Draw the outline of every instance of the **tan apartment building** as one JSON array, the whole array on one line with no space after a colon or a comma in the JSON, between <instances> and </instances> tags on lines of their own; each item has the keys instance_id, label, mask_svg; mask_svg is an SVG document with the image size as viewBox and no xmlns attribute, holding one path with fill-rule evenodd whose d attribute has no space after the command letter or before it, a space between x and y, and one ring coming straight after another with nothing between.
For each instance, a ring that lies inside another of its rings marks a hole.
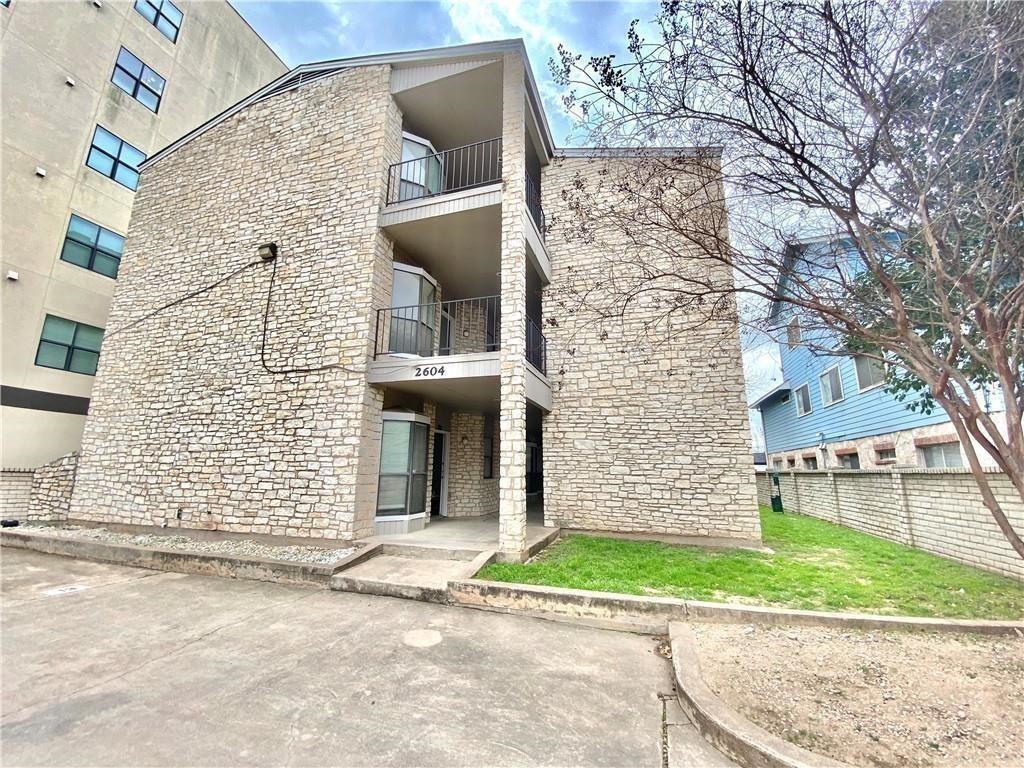
<instances>
[{"instance_id":1,"label":"tan apartment building","mask_svg":"<svg viewBox=\"0 0 1024 768\"><path fill-rule=\"evenodd\" d=\"M227 2L220 0L68 0L61 2L9 0L0 3L0 47L2 51L2 275L1 465L30 469L79 448L102 337L117 279L142 160L285 71L283 63Z\"/></svg>"},{"instance_id":2,"label":"tan apartment building","mask_svg":"<svg viewBox=\"0 0 1024 768\"><path fill-rule=\"evenodd\" d=\"M722 318L662 344L655 355L634 355L630 340L652 309L641 302L612 324L588 323L585 311L567 314L553 287L604 270L610 246L581 247L568 238L566 190L578 180L639 161L636 152L555 148L521 40L514 40L301 65L145 161L113 305L107 325L70 508L71 520L339 539L415 531L440 518L487 517L496 528L502 557L523 557L528 522L566 528L760 539L736 321ZM717 164L713 153L695 151L683 161Z\"/></svg>"}]
</instances>

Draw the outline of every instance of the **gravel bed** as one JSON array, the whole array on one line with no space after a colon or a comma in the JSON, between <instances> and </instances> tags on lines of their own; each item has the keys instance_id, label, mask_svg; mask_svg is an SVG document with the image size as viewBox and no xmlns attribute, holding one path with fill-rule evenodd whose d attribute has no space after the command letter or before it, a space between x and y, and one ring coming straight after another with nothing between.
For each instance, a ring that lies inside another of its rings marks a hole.
<instances>
[{"instance_id":1,"label":"gravel bed","mask_svg":"<svg viewBox=\"0 0 1024 768\"><path fill-rule=\"evenodd\" d=\"M43 533L60 537L168 549L184 552L205 553L242 556L323 565L335 563L353 552L354 548L331 548L293 545L285 546L273 546L246 539L229 539L211 540L171 534L134 534L111 531L103 528L72 526L43 526L23 524L16 529Z\"/></svg>"},{"instance_id":2,"label":"gravel bed","mask_svg":"<svg viewBox=\"0 0 1024 768\"><path fill-rule=\"evenodd\" d=\"M1023 764L1024 638L757 626L692 624L703 677L717 695L756 724L797 745L856 766L998 766Z\"/></svg>"}]
</instances>

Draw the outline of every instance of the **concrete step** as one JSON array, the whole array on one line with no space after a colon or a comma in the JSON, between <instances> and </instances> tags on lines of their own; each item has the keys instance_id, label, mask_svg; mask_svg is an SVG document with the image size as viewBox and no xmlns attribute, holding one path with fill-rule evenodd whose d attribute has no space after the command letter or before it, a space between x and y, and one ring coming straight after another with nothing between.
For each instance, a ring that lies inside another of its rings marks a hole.
<instances>
[{"instance_id":1,"label":"concrete step","mask_svg":"<svg viewBox=\"0 0 1024 768\"><path fill-rule=\"evenodd\" d=\"M389 596L438 603L447 603L447 585L449 581L469 578L494 558L494 553L465 550L453 550L393 545L383 545L374 554L337 573L331 578L330 586L332 590Z\"/></svg>"}]
</instances>

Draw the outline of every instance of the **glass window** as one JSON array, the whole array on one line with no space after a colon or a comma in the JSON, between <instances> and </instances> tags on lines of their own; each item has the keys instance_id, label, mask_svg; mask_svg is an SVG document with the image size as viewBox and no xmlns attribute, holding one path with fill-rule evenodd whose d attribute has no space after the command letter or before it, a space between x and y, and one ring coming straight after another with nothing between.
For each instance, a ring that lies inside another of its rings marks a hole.
<instances>
[{"instance_id":1,"label":"glass window","mask_svg":"<svg viewBox=\"0 0 1024 768\"><path fill-rule=\"evenodd\" d=\"M895 462L897 457L895 448L876 449L876 460L879 462L884 462L886 463Z\"/></svg>"},{"instance_id":2,"label":"glass window","mask_svg":"<svg viewBox=\"0 0 1024 768\"><path fill-rule=\"evenodd\" d=\"M818 462L817 457L804 457L804 468L807 470L818 470Z\"/></svg>"},{"instance_id":3,"label":"glass window","mask_svg":"<svg viewBox=\"0 0 1024 768\"><path fill-rule=\"evenodd\" d=\"M97 327L51 315L46 315L35 361L36 365L91 375L95 374L104 331Z\"/></svg>"},{"instance_id":4,"label":"glass window","mask_svg":"<svg viewBox=\"0 0 1024 768\"><path fill-rule=\"evenodd\" d=\"M799 318L793 318L787 326L787 347L791 350L801 342L801 331Z\"/></svg>"},{"instance_id":5,"label":"glass window","mask_svg":"<svg viewBox=\"0 0 1024 768\"><path fill-rule=\"evenodd\" d=\"M797 388L794 392L796 403L797 413L801 416L811 413L811 404L808 385L804 384Z\"/></svg>"},{"instance_id":6,"label":"glass window","mask_svg":"<svg viewBox=\"0 0 1024 768\"><path fill-rule=\"evenodd\" d=\"M392 303L389 353L413 355L424 357L435 354L435 333L437 306L437 290L435 284L418 269L412 270L396 264L393 271Z\"/></svg>"},{"instance_id":7,"label":"glass window","mask_svg":"<svg viewBox=\"0 0 1024 768\"><path fill-rule=\"evenodd\" d=\"M963 462L959 442L951 442L936 445L924 446L921 450L925 465L929 468L947 468L963 466Z\"/></svg>"},{"instance_id":8,"label":"glass window","mask_svg":"<svg viewBox=\"0 0 1024 768\"><path fill-rule=\"evenodd\" d=\"M837 364L819 377L823 406L826 407L844 399L840 369Z\"/></svg>"},{"instance_id":9,"label":"glass window","mask_svg":"<svg viewBox=\"0 0 1024 768\"><path fill-rule=\"evenodd\" d=\"M169 0L136 0L134 7L143 17L157 28L170 42L175 42L179 33L183 18L182 12Z\"/></svg>"},{"instance_id":10,"label":"glass window","mask_svg":"<svg viewBox=\"0 0 1024 768\"><path fill-rule=\"evenodd\" d=\"M857 356L854 358L859 391L861 391L884 384L885 379L885 367L880 361L864 356Z\"/></svg>"},{"instance_id":11,"label":"glass window","mask_svg":"<svg viewBox=\"0 0 1024 768\"><path fill-rule=\"evenodd\" d=\"M86 159L86 165L132 190L136 189L139 176L138 165L147 157L142 152L97 124L91 146Z\"/></svg>"},{"instance_id":12,"label":"glass window","mask_svg":"<svg viewBox=\"0 0 1024 768\"><path fill-rule=\"evenodd\" d=\"M126 49L122 47L119 52L111 79L113 83L155 113L158 109L166 81L159 75Z\"/></svg>"},{"instance_id":13,"label":"glass window","mask_svg":"<svg viewBox=\"0 0 1024 768\"><path fill-rule=\"evenodd\" d=\"M413 515L422 513L426 510L427 445L429 434L429 425L420 422L385 418L382 431L377 516Z\"/></svg>"},{"instance_id":14,"label":"glass window","mask_svg":"<svg viewBox=\"0 0 1024 768\"><path fill-rule=\"evenodd\" d=\"M791 469L795 469L796 465L796 459L791 457L787 459L787 468Z\"/></svg>"},{"instance_id":15,"label":"glass window","mask_svg":"<svg viewBox=\"0 0 1024 768\"><path fill-rule=\"evenodd\" d=\"M441 157L427 141L414 139L407 136L403 139L401 172L399 182L399 201L417 199L437 194L441 191Z\"/></svg>"},{"instance_id":16,"label":"glass window","mask_svg":"<svg viewBox=\"0 0 1024 768\"><path fill-rule=\"evenodd\" d=\"M116 233L99 226L76 215L71 215L60 259L111 278L116 278L123 250L124 238Z\"/></svg>"},{"instance_id":17,"label":"glass window","mask_svg":"<svg viewBox=\"0 0 1024 768\"><path fill-rule=\"evenodd\" d=\"M857 453L849 453L847 454L843 454L837 457L839 461L840 466L847 469L860 469L859 456Z\"/></svg>"}]
</instances>

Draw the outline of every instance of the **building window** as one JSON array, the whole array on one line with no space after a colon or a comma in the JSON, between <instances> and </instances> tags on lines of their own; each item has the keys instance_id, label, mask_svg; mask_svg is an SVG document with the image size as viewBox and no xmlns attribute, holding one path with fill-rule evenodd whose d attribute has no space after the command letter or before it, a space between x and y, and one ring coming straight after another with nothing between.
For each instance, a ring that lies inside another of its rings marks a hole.
<instances>
[{"instance_id":1,"label":"building window","mask_svg":"<svg viewBox=\"0 0 1024 768\"><path fill-rule=\"evenodd\" d=\"M428 424L423 417L404 413L385 413L382 430L378 498L376 516L381 517L422 515L426 508Z\"/></svg>"},{"instance_id":2,"label":"building window","mask_svg":"<svg viewBox=\"0 0 1024 768\"><path fill-rule=\"evenodd\" d=\"M885 367L880 361L864 356L856 356L854 359L858 385L859 390L862 391L882 385L885 381Z\"/></svg>"},{"instance_id":3,"label":"building window","mask_svg":"<svg viewBox=\"0 0 1024 768\"><path fill-rule=\"evenodd\" d=\"M839 464L842 468L849 469L860 469L859 454L855 452L853 453L848 453L837 456Z\"/></svg>"},{"instance_id":4,"label":"building window","mask_svg":"<svg viewBox=\"0 0 1024 768\"><path fill-rule=\"evenodd\" d=\"M119 52L111 79L114 84L155 113L157 113L166 81L158 74L130 52L122 47Z\"/></svg>"},{"instance_id":5,"label":"building window","mask_svg":"<svg viewBox=\"0 0 1024 768\"><path fill-rule=\"evenodd\" d=\"M95 170L132 190L137 188L139 176L138 166L147 156L142 152L97 124L86 162L87 166Z\"/></svg>"},{"instance_id":6,"label":"building window","mask_svg":"<svg viewBox=\"0 0 1024 768\"><path fill-rule=\"evenodd\" d=\"M794 318L787 326L787 341L788 349L792 350L799 345L802 339L800 323L798 318Z\"/></svg>"},{"instance_id":7,"label":"building window","mask_svg":"<svg viewBox=\"0 0 1024 768\"><path fill-rule=\"evenodd\" d=\"M773 460L773 469L776 471L780 471L782 468L782 462L780 459L777 459Z\"/></svg>"},{"instance_id":8,"label":"building window","mask_svg":"<svg viewBox=\"0 0 1024 768\"><path fill-rule=\"evenodd\" d=\"M895 448L884 448L882 449L876 449L876 461L880 463L894 463L897 457Z\"/></svg>"},{"instance_id":9,"label":"building window","mask_svg":"<svg viewBox=\"0 0 1024 768\"><path fill-rule=\"evenodd\" d=\"M490 479L494 477L494 416L491 414L484 414L483 437L483 478Z\"/></svg>"},{"instance_id":10,"label":"building window","mask_svg":"<svg viewBox=\"0 0 1024 768\"><path fill-rule=\"evenodd\" d=\"M818 462L817 457L812 456L808 456L803 458L804 465L804 469L809 470L818 470Z\"/></svg>"},{"instance_id":11,"label":"building window","mask_svg":"<svg viewBox=\"0 0 1024 768\"><path fill-rule=\"evenodd\" d=\"M959 442L952 442L920 447L925 466L929 468L943 468L962 467L963 463Z\"/></svg>"},{"instance_id":12,"label":"building window","mask_svg":"<svg viewBox=\"0 0 1024 768\"><path fill-rule=\"evenodd\" d=\"M427 272L420 268L396 262L393 266L393 275L389 346L389 354L397 354L421 356L432 356L435 352L435 335L437 308L437 284ZM451 348L451 338L440 341L441 348Z\"/></svg>"},{"instance_id":13,"label":"building window","mask_svg":"<svg viewBox=\"0 0 1024 768\"><path fill-rule=\"evenodd\" d=\"M796 400L796 408L799 417L811 413L811 404L808 385L804 384L797 388L794 392Z\"/></svg>"},{"instance_id":14,"label":"building window","mask_svg":"<svg viewBox=\"0 0 1024 768\"><path fill-rule=\"evenodd\" d=\"M787 460L787 469L792 470L796 468L796 459L790 456Z\"/></svg>"},{"instance_id":15,"label":"building window","mask_svg":"<svg viewBox=\"0 0 1024 768\"><path fill-rule=\"evenodd\" d=\"M51 315L46 315L35 361L35 365L90 375L95 374L104 331L100 328Z\"/></svg>"},{"instance_id":16,"label":"building window","mask_svg":"<svg viewBox=\"0 0 1024 768\"><path fill-rule=\"evenodd\" d=\"M124 237L75 215L71 215L60 259L111 278L116 278L123 249Z\"/></svg>"},{"instance_id":17,"label":"building window","mask_svg":"<svg viewBox=\"0 0 1024 768\"><path fill-rule=\"evenodd\" d=\"M837 364L828 370L819 377L823 406L827 407L844 399L843 387L839 365Z\"/></svg>"},{"instance_id":18,"label":"building window","mask_svg":"<svg viewBox=\"0 0 1024 768\"><path fill-rule=\"evenodd\" d=\"M168 39L172 42L176 42L183 18L182 12L169 0L136 0L134 7L139 13L151 23Z\"/></svg>"}]
</instances>

